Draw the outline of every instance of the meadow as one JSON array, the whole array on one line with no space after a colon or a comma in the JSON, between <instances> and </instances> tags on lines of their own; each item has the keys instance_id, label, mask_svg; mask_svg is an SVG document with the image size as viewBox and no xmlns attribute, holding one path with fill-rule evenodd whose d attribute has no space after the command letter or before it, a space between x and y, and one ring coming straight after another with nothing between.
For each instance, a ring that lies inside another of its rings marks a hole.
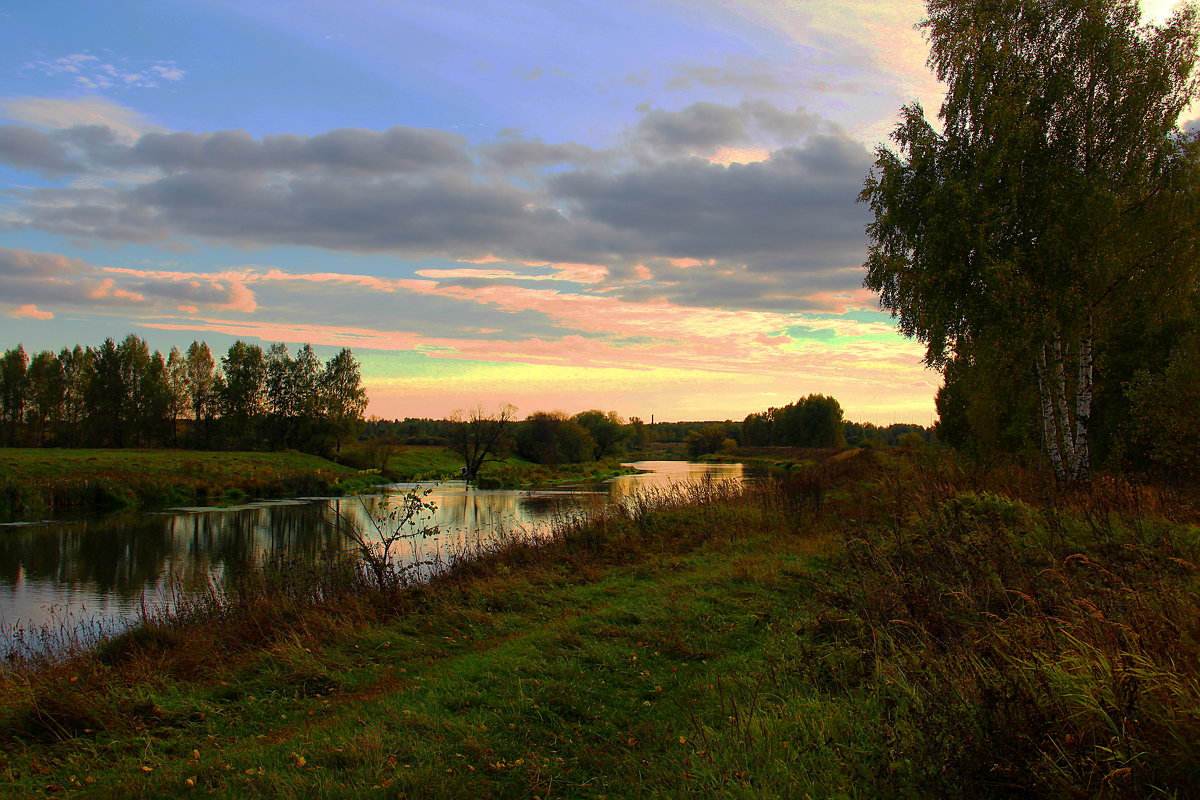
<instances>
[{"instance_id":1,"label":"meadow","mask_svg":"<svg viewBox=\"0 0 1200 800\"><path fill-rule=\"evenodd\" d=\"M295 452L239 452L126 449L0 448L0 521L111 511L131 508L234 503L250 498L336 493L364 486L371 481L356 470L312 455Z\"/></svg>"},{"instance_id":2,"label":"meadow","mask_svg":"<svg viewBox=\"0 0 1200 800\"><path fill-rule=\"evenodd\" d=\"M465 797L815 797L1191 797L1200 782L1200 527L1195 495L1106 478L1061 491L1036 470L972 466L945 452L855 451L814 455L815 465L770 483L692 485L566 516L543 544L512 540L463 558L429 584L379 586L350 562L301 573L281 565L233 593L196 598L172 617L155 619L97 648L41 662L12 663L0 677L0 772L10 796Z\"/></svg>"}]
</instances>

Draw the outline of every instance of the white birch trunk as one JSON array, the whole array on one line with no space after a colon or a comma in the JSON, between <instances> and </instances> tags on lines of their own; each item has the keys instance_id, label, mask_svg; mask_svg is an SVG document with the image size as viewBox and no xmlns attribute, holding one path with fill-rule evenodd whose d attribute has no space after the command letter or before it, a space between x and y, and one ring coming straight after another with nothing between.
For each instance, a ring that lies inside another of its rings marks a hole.
<instances>
[{"instance_id":1,"label":"white birch trunk","mask_svg":"<svg viewBox=\"0 0 1200 800\"><path fill-rule=\"evenodd\" d=\"M1083 479L1090 469L1089 442L1089 425L1093 391L1093 344L1090 335L1085 335L1080 341L1078 351L1078 380L1076 388L1076 403L1074 441L1075 462L1072 469L1072 477L1076 480Z\"/></svg>"},{"instance_id":2,"label":"white birch trunk","mask_svg":"<svg viewBox=\"0 0 1200 800\"><path fill-rule=\"evenodd\" d=\"M1056 333L1054 337L1053 347L1055 379L1054 412L1056 420L1056 428L1061 438L1068 475L1074 475L1077 459L1070 417L1070 406L1067 394L1065 360L1060 336Z\"/></svg>"}]
</instances>

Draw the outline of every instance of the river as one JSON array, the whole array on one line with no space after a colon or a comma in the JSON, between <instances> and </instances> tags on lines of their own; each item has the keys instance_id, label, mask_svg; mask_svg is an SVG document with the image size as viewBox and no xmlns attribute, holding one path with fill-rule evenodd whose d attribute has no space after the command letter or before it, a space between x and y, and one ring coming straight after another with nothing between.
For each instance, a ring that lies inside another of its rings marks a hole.
<instances>
[{"instance_id":1,"label":"river","mask_svg":"<svg viewBox=\"0 0 1200 800\"><path fill-rule=\"evenodd\" d=\"M381 502L380 494L363 498L306 498L261 502L226 508L197 508L117 515L65 522L0 525L0 630L9 646L0 642L0 651L10 650L12 637L38 632L43 637L89 628L93 633L117 631L138 617L143 607L153 608L169 602L174 592L203 590L211 584L219 586L280 559L319 559L348 546L346 538L327 523L337 513L363 524ZM641 472L590 485L546 490L482 490L453 480L434 485L425 499L437 507L422 524L437 527L437 535L403 539L394 553L399 566L440 561L501 536L539 536L546 532L556 517L593 503L619 502L638 491L683 482L744 479L743 465L664 461L633 463ZM412 486L399 484L390 489L402 492Z\"/></svg>"}]
</instances>

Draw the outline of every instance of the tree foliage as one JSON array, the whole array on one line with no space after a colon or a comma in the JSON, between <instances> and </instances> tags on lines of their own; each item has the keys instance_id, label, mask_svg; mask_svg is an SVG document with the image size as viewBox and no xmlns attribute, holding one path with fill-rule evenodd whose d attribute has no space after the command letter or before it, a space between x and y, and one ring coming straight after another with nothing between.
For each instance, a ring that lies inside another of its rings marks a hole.
<instances>
[{"instance_id":1,"label":"tree foliage","mask_svg":"<svg viewBox=\"0 0 1200 800\"><path fill-rule=\"evenodd\" d=\"M290 447L325 454L358 430L367 401L358 363L346 348L322 365L309 345L303 345L293 361L283 344L273 345L265 356L260 346L236 341L217 364L207 343L193 341L184 354L174 347L166 358L132 333L119 343L110 338L99 346L37 352L31 360L20 345L0 356L0 446L171 446L260 448Z\"/></svg>"},{"instance_id":2,"label":"tree foliage","mask_svg":"<svg viewBox=\"0 0 1200 800\"><path fill-rule=\"evenodd\" d=\"M503 460L513 446L507 430L517 410L510 404L502 404L495 412L489 412L478 406L468 411L457 410L450 416L453 423L452 446L464 461L463 476L466 480L474 480L484 463Z\"/></svg>"},{"instance_id":3,"label":"tree foliage","mask_svg":"<svg viewBox=\"0 0 1200 800\"><path fill-rule=\"evenodd\" d=\"M1096 353L1103 353L1111 325L1135 307L1138 293L1154 292L1170 300L1183 297L1194 282L1196 147L1176 130L1177 116L1195 94L1196 11L1187 5L1161 26L1141 26L1137 2L1122 0L930 0L925 28L931 45L929 63L948 90L939 112L940 131L927 121L919 104L906 105L892 137L899 152L881 146L861 197L873 210L866 282L897 317L902 331L926 343L928 364L944 370L951 361L964 361L963 374L985 361L984 371L1001 376L1008 367L1036 376L1043 448L1062 477L1082 477L1090 467L1089 435Z\"/></svg>"}]
</instances>

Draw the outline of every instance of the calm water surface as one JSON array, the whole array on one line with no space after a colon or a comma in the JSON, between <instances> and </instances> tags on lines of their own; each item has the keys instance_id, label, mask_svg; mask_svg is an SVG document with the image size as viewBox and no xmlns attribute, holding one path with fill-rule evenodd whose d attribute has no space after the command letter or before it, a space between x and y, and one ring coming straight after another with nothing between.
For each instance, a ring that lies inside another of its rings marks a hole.
<instances>
[{"instance_id":1,"label":"calm water surface","mask_svg":"<svg viewBox=\"0 0 1200 800\"><path fill-rule=\"evenodd\" d=\"M242 573L281 559L317 559L346 547L346 539L327 523L336 512L364 523L369 509L378 508L379 496L360 501L356 498L312 499L266 502L224 509L190 509L31 525L0 525L0 632L46 625L66 628L83 621L114 631L136 616L143 606L154 607L168 602L172 586L197 589L234 580ZM618 502L643 489L702 480L743 480L741 464L699 464L687 462L638 462L633 465L648 471L585 487L547 491L481 490L453 481L437 484L427 499L438 507L425 524L438 526L438 535L402 542L395 559L403 565L440 560L503 535L538 536L546 531L555 518L592 503Z\"/></svg>"}]
</instances>

